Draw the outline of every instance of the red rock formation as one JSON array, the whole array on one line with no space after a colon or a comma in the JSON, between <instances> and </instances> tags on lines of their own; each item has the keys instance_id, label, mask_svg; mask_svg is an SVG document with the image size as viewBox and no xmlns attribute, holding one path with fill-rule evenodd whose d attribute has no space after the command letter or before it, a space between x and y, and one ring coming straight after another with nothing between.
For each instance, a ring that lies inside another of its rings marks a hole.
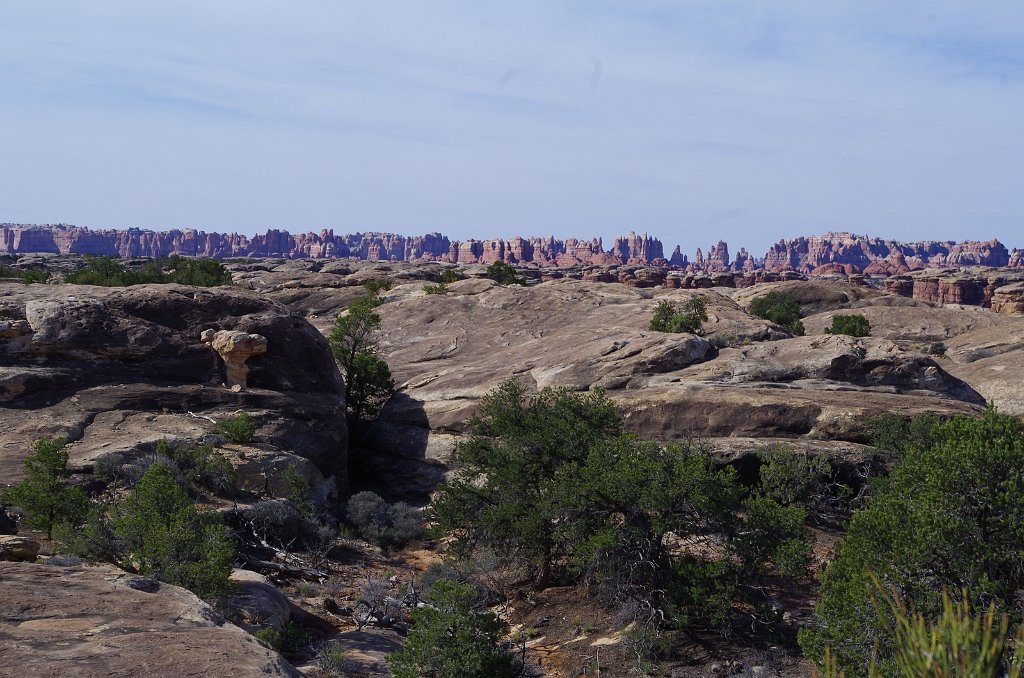
<instances>
[{"instance_id":1,"label":"red rock formation","mask_svg":"<svg viewBox=\"0 0 1024 678\"><path fill-rule=\"evenodd\" d=\"M728 245L720 239L710 250L706 259L705 268L706 272L720 272L729 270L730 264Z\"/></svg>"}]
</instances>

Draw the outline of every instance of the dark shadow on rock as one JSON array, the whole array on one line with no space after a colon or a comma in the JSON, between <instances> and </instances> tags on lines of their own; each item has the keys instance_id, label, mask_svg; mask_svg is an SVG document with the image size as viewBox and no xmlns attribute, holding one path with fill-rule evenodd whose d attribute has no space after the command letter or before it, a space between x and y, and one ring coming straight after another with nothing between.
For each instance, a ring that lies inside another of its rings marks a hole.
<instances>
[{"instance_id":1,"label":"dark shadow on rock","mask_svg":"<svg viewBox=\"0 0 1024 678\"><path fill-rule=\"evenodd\" d=\"M421 505L428 503L432 492L444 478L447 468L441 460L431 457L431 435L430 424L422 403L402 392L395 392L378 417L349 452L350 485L353 492L366 490L373 491L389 501L400 501Z\"/></svg>"}]
</instances>

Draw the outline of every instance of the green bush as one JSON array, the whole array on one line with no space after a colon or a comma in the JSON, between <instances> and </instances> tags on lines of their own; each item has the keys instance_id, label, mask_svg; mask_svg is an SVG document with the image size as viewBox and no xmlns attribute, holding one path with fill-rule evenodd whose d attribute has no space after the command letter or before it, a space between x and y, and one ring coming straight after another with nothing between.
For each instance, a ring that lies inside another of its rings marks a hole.
<instances>
[{"instance_id":1,"label":"green bush","mask_svg":"<svg viewBox=\"0 0 1024 678\"><path fill-rule=\"evenodd\" d=\"M232 280L230 272L219 262L211 259L174 256L164 259L156 259L145 264L139 269L127 269L117 259L107 256L87 256L86 267L64 275L65 283L114 287L121 287L142 284L162 284L173 283L207 287L231 284Z\"/></svg>"},{"instance_id":2,"label":"green bush","mask_svg":"<svg viewBox=\"0 0 1024 678\"><path fill-rule=\"evenodd\" d=\"M478 599L471 587L439 579L434 585L427 600L427 606L412 610L413 627L401 649L387 657L387 662L395 678L418 678L422 676L457 676L461 678L511 678L521 675L523 664L522 656L516 656L500 640L507 630L507 624L491 612L478 610Z\"/></svg>"},{"instance_id":3,"label":"green bush","mask_svg":"<svg viewBox=\"0 0 1024 678\"><path fill-rule=\"evenodd\" d=\"M112 561L116 558L117 547L115 537L108 518L109 506L98 503L91 503L86 517L82 525L74 525L64 522L54 528L54 539L60 553L78 557L91 562L102 561Z\"/></svg>"},{"instance_id":4,"label":"green bush","mask_svg":"<svg viewBox=\"0 0 1024 678\"><path fill-rule=\"evenodd\" d=\"M395 283L393 279L389 278L380 278L367 281L363 285L370 295L377 295L383 291L388 291L392 289Z\"/></svg>"},{"instance_id":5,"label":"green bush","mask_svg":"<svg viewBox=\"0 0 1024 678\"><path fill-rule=\"evenodd\" d=\"M121 543L123 563L145 575L187 588L205 599L217 598L229 590L229 579L235 557L235 546L233 538L216 513L198 511L169 468L155 464L147 470L130 496L115 507L111 521L113 531Z\"/></svg>"},{"instance_id":6,"label":"green bush","mask_svg":"<svg viewBox=\"0 0 1024 678\"><path fill-rule=\"evenodd\" d=\"M865 337L870 336L870 324L867 318L862 315L840 315L833 316L831 326L825 330L827 333L835 335L846 335L854 337Z\"/></svg>"},{"instance_id":7,"label":"green bush","mask_svg":"<svg viewBox=\"0 0 1024 678\"><path fill-rule=\"evenodd\" d=\"M380 301L373 295L364 295L353 300L349 305L346 313L338 316L328 339L329 344L345 381L347 412L351 431L358 428L375 419L394 390L394 382L387 363L377 355L378 349L376 334L382 320L375 310Z\"/></svg>"},{"instance_id":8,"label":"green bush","mask_svg":"<svg viewBox=\"0 0 1024 678\"><path fill-rule=\"evenodd\" d=\"M517 274L515 267L504 261L498 260L488 265L484 275L502 285L526 285L525 279Z\"/></svg>"},{"instance_id":9,"label":"green bush","mask_svg":"<svg viewBox=\"0 0 1024 678\"><path fill-rule=\"evenodd\" d=\"M325 641L319 645L316 655L316 663L320 670L330 677L339 677L346 676L358 666L353 661L349 660L341 643L337 642Z\"/></svg>"},{"instance_id":10,"label":"green bush","mask_svg":"<svg viewBox=\"0 0 1024 678\"><path fill-rule=\"evenodd\" d=\"M73 527L79 526L88 514L89 499L81 488L71 485L69 481L70 473L67 468L69 457L64 439L44 437L34 441L33 450L24 460L25 478L3 492L3 500L24 512L28 526L45 531L48 538L52 538L55 527L63 523Z\"/></svg>"},{"instance_id":11,"label":"green bush","mask_svg":"<svg viewBox=\"0 0 1024 678\"><path fill-rule=\"evenodd\" d=\"M669 301L659 301L649 325L649 330L662 332L702 334L702 324L708 320L706 309L706 299L702 296L695 296L685 302L678 308Z\"/></svg>"},{"instance_id":12,"label":"green bush","mask_svg":"<svg viewBox=\"0 0 1024 678\"><path fill-rule=\"evenodd\" d=\"M772 291L764 295L756 298L750 304L750 312L753 316L770 321L785 328L794 335L801 336L805 334L805 329L800 319L801 317L799 304L792 294L778 291Z\"/></svg>"},{"instance_id":13,"label":"green bush","mask_svg":"<svg viewBox=\"0 0 1024 678\"><path fill-rule=\"evenodd\" d=\"M947 593L943 593L941 614L936 619L912 612L898 595L886 595L884 601L895 622L896 651L892 661L899 676L968 676L982 678L1018 678L1024 665L1024 639L1018 629L1015 642L1010 642L1008 615L1001 615L998 622L994 603L990 604L986 613L981 615L972 612L969 593L965 590L960 601L954 603Z\"/></svg>"},{"instance_id":14,"label":"green bush","mask_svg":"<svg viewBox=\"0 0 1024 678\"><path fill-rule=\"evenodd\" d=\"M172 447L167 441L162 439L156 444L156 454L171 459L187 481L194 485L201 486L217 494L228 496L233 493L236 477L236 472L230 462L211 445L182 446Z\"/></svg>"},{"instance_id":15,"label":"green bush","mask_svg":"<svg viewBox=\"0 0 1024 678\"><path fill-rule=\"evenodd\" d=\"M257 425L250 415L243 411L236 415L225 417L216 423L215 430L226 437L230 441L237 444L246 444L252 441L254 435L257 429Z\"/></svg>"},{"instance_id":16,"label":"green bush","mask_svg":"<svg viewBox=\"0 0 1024 678\"><path fill-rule=\"evenodd\" d=\"M445 294L448 290L447 283L439 283L437 284L430 284L424 285L423 290L426 294L431 295L441 295Z\"/></svg>"},{"instance_id":17,"label":"green bush","mask_svg":"<svg viewBox=\"0 0 1024 678\"><path fill-rule=\"evenodd\" d=\"M419 512L413 507L403 502L389 503L373 492L363 491L352 496L347 503L346 512L347 517L362 538L386 549L400 548L423 535L423 519Z\"/></svg>"},{"instance_id":18,"label":"green bush","mask_svg":"<svg viewBox=\"0 0 1024 678\"><path fill-rule=\"evenodd\" d=\"M818 627L801 631L800 642L806 653L821 663L827 646L842 669L853 675L865 675L875 646L883 672L891 675L897 644L891 610L869 601L874 576L885 590L899 591L911 608L928 618L937 618L943 611L942 591L967 587L972 606L984 608L994 602L996 610L1019 613L1019 592L1024 589L1024 450L1024 426L1014 418L989 410L981 419L960 416L933 426L927 445L907 444L886 478L875 481L865 509L854 514L845 537L838 544L835 559L822 574L820 597L817 607Z\"/></svg>"},{"instance_id":19,"label":"green bush","mask_svg":"<svg viewBox=\"0 0 1024 678\"><path fill-rule=\"evenodd\" d=\"M232 283L231 273L217 260L206 258L172 256L165 260L158 260L157 265L163 269L167 269L166 276L167 282L193 286L210 287L228 285Z\"/></svg>"},{"instance_id":20,"label":"green bush","mask_svg":"<svg viewBox=\"0 0 1024 678\"><path fill-rule=\"evenodd\" d=\"M290 503L304 519L309 520L313 519L315 514L315 507L311 487L305 478L294 465L289 465L284 470L283 477L288 487L287 499Z\"/></svg>"},{"instance_id":21,"label":"green bush","mask_svg":"<svg viewBox=\"0 0 1024 678\"><path fill-rule=\"evenodd\" d=\"M0 265L0 279L14 279L19 280L26 284L46 282L49 278L49 274L46 270L33 268L23 270Z\"/></svg>"},{"instance_id":22,"label":"green bush","mask_svg":"<svg viewBox=\"0 0 1024 678\"><path fill-rule=\"evenodd\" d=\"M753 579L801 574L809 552L804 510L798 506L783 506L768 497L749 497L731 468L718 468L708 447L695 443L656 445L621 434L622 422L612 403L600 392L584 394L561 390L545 390L531 397L520 384L506 382L486 396L471 426L472 436L458 445L453 455L454 477L437 491L428 518L439 536L451 536L449 553L460 558L485 548L504 555L511 565L525 569L541 588L553 581L585 584L609 605L636 604L635 610L655 611L668 625L698 623L715 616L729 618L734 596L755 603ZM698 560L672 547L678 542L710 553Z\"/></svg>"},{"instance_id":23,"label":"green bush","mask_svg":"<svg viewBox=\"0 0 1024 678\"><path fill-rule=\"evenodd\" d=\"M464 279L464 277L457 268L449 267L443 270L440 276L440 283L445 285L460 281Z\"/></svg>"}]
</instances>

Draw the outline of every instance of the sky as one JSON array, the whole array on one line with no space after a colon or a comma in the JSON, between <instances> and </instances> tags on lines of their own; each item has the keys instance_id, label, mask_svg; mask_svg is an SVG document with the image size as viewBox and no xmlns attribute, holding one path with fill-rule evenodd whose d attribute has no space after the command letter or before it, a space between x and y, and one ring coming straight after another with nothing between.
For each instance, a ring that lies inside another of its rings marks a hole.
<instances>
[{"instance_id":1,"label":"sky","mask_svg":"<svg viewBox=\"0 0 1024 678\"><path fill-rule=\"evenodd\" d=\"M723 239L758 256L779 239L841 230L902 240L998 238L1010 246L1024 245L1024 3L987 1L787 1L519 0L515 2L254 0L0 0L0 223L70 223L97 228L191 228L252 234L269 229L443 233L454 239L525 236L590 237L646 232L689 254Z\"/></svg>"}]
</instances>

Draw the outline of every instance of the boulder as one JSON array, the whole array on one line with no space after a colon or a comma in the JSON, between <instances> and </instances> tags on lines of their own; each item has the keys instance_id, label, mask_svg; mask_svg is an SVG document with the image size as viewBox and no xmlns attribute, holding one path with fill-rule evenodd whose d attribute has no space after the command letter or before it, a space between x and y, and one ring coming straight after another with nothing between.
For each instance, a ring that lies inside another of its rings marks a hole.
<instances>
[{"instance_id":1,"label":"boulder","mask_svg":"<svg viewBox=\"0 0 1024 678\"><path fill-rule=\"evenodd\" d=\"M287 598L262 575L248 570L235 569L229 579L234 583L235 591L225 602L228 616L250 633L254 633L261 628L271 627L277 631L283 631L291 617L291 606Z\"/></svg>"},{"instance_id":2,"label":"boulder","mask_svg":"<svg viewBox=\"0 0 1024 678\"><path fill-rule=\"evenodd\" d=\"M150 591L136 589L129 583L133 576L107 565L59 567L25 563L0 563L0 637L4 637L1 653L4 667L17 667L17 675L26 677L157 676L251 676L296 677L301 675L280 656L232 624L189 591L166 583Z\"/></svg>"},{"instance_id":3,"label":"boulder","mask_svg":"<svg viewBox=\"0 0 1024 678\"><path fill-rule=\"evenodd\" d=\"M0 535L0 561L23 562L34 562L41 547L39 542L28 538L14 535Z\"/></svg>"}]
</instances>

